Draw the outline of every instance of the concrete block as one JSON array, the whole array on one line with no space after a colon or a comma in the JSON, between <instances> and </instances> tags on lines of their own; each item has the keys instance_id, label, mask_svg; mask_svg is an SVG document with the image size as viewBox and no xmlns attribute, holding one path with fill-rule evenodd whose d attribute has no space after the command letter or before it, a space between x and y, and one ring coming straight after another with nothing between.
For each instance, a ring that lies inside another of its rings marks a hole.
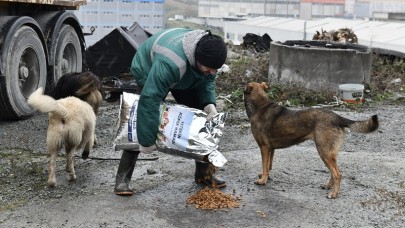
<instances>
[{"instance_id":1,"label":"concrete block","mask_svg":"<svg viewBox=\"0 0 405 228\"><path fill-rule=\"evenodd\" d=\"M270 83L297 83L309 89L328 89L338 91L340 84L356 83L357 84L365 84L370 83L371 68L372 60L372 50L368 47L362 45L352 44L345 44L323 41L311 41L291 40L283 43L277 42L271 43L270 51L269 70L268 78Z\"/></svg>"}]
</instances>

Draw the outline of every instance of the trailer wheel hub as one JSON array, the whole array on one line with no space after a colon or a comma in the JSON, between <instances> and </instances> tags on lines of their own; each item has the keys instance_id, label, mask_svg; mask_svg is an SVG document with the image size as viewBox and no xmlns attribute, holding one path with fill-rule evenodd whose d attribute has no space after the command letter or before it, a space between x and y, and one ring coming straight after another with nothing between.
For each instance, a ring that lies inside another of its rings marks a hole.
<instances>
[{"instance_id":1,"label":"trailer wheel hub","mask_svg":"<svg viewBox=\"0 0 405 228\"><path fill-rule=\"evenodd\" d=\"M19 68L20 74L19 72L20 76L19 78L23 79L27 79L29 75L29 71L27 67L25 66L20 66L20 70Z\"/></svg>"},{"instance_id":2,"label":"trailer wheel hub","mask_svg":"<svg viewBox=\"0 0 405 228\"><path fill-rule=\"evenodd\" d=\"M69 68L69 61L68 60L64 58L62 62L62 66L61 69L62 67L62 72L65 72L67 68L68 70Z\"/></svg>"}]
</instances>

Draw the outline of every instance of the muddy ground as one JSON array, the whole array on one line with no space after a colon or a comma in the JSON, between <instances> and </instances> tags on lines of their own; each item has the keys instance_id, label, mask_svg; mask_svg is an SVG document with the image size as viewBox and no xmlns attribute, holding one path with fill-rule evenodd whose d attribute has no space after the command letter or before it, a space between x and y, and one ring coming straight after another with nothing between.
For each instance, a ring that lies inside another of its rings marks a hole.
<instances>
[{"instance_id":1,"label":"muddy ground","mask_svg":"<svg viewBox=\"0 0 405 228\"><path fill-rule=\"evenodd\" d=\"M341 115L355 119L363 119L375 114L379 114L380 126L379 131L367 135L348 133L340 153L339 162L343 177L340 197L336 199L326 199L326 191L319 187L329 179L329 172L320 159L311 141L276 152L271 179L264 187L253 184L261 168L261 160L258 148L251 134L245 113L241 112L230 113L220 144L220 150L229 161L217 173L227 181L228 186L221 191L240 197L241 206L237 208L214 210L202 210L186 203L186 199L203 187L193 182L194 164L192 160L160 153L140 157L146 159L138 162L131 182L137 193L131 198L119 197L113 193L114 180L121 152L113 150L114 127L118 112L118 101L104 101L97 123L97 134L99 142L87 161L76 157L77 180L68 183L64 169L65 160L61 151L57 164L57 186L54 190L47 187L48 161L45 142L48 117L43 113L26 120L10 122L0 121L0 227L192 227L404 227L405 220L405 104L375 104L357 111L346 109L334 109Z\"/></svg>"}]
</instances>

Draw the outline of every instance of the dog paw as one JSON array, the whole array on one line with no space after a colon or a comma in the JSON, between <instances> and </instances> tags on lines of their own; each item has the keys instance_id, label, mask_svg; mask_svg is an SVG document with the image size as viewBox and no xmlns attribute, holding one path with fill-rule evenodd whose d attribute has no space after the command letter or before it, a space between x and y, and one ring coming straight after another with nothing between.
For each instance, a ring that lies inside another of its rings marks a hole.
<instances>
[{"instance_id":1,"label":"dog paw","mask_svg":"<svg viewBox=\"0 0 405 228\"><path fill-rule=\"evenodd\" d=\"M56 180L55 176L50 175L52 176L48 177L48 182L47 180L48 186L48 187L52 188L56 187Z\"/></svg>"},{"instance_id":2,"label":"dog paw","mask_svg":"<svg viewBox=\"0 0 405 228\"><path fill-rule=\"evenodd\" d=\"M262 174L260 174L262 173L258 174L259 179L263 178L262 177ZM267 179L270 180L271 179L269 175Z\"/></svg>"},{"instance_id":3,"label":"dog paw","mask_svg":"<svg viewBox=\"0 0 405 228\"><path fill-rule=\"evenodd\" d=\"M257 179L254 183L257 185L265 185L266 183L267 182L260 179L258 181Z\"/></svg>"},{"instance_id":4,"label":"dog paw","mask_svg":"<svg viewBox=\"0 0 405 228\"><path fill-rule=\"evenodd\" d=\"M328 184L325 184L320 186L323 190L324 189L328 190L332 188L332 185Z\"/></svg>"},{"instance_id":5,"label":"dog paw","mask_svg":"<svg viewBox=\"0 0 405 228\"><path fill-rule=\"evenodd\" d=\"M82 159L86 159L89 158L89 151L83 151L81 157Z\"/></svg>"},{"instance_id":6,"label":"dog paw","mask_svg":"<svg viewBox=\"0 0 405 228\"><path fill-rule=\"evenodd\" d=\"M334 199L338 198L338 193L334 192L329 192L327 196L328 199Z\"/></svg>"},{"instance_id":7,"label":"dog paw","mask_svg":"<svg viewBox=\"0 0 405 228\"><path fill-rule=\"evenodd\" d=\"M74 174L69 174L68 176L68 180L71 181L77 180L76 179L76 175Z\"/></svg>"}]
</instances>

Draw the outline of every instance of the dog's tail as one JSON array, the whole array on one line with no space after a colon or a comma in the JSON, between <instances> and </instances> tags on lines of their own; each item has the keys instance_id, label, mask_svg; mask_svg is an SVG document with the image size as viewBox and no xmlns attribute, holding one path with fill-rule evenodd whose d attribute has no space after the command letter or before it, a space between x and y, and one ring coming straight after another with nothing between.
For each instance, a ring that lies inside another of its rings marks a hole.
<instances>
[{"instance_id":1,"label":"dog's tail","mask_svg":"<svg viewBox=\"0 0 405 228\"><path fill-rule=\"evenodd\" d=\"M369 133L374 131L378 129L379 125L379 121L377 115L373 115L372 117L367 120L361 121L354 121L350 124L349 125L350 130L357 133Z\"/></svg>"},{"instance_id":2,"label":"dog's tail","mask_svg":"<svg viewBox=\"0 0 405 228\"><path fill-rule=\"evenodd\" d=\"M66 115L67 112L64 107L58 104L58 101L51 97L43 94L43 89L44 88L40 87L35 92L30 95L27 101L28 104L34 108L34 109L44 113L53 112L54 112L62 116Z\"/></svg>"}]
</instances>

